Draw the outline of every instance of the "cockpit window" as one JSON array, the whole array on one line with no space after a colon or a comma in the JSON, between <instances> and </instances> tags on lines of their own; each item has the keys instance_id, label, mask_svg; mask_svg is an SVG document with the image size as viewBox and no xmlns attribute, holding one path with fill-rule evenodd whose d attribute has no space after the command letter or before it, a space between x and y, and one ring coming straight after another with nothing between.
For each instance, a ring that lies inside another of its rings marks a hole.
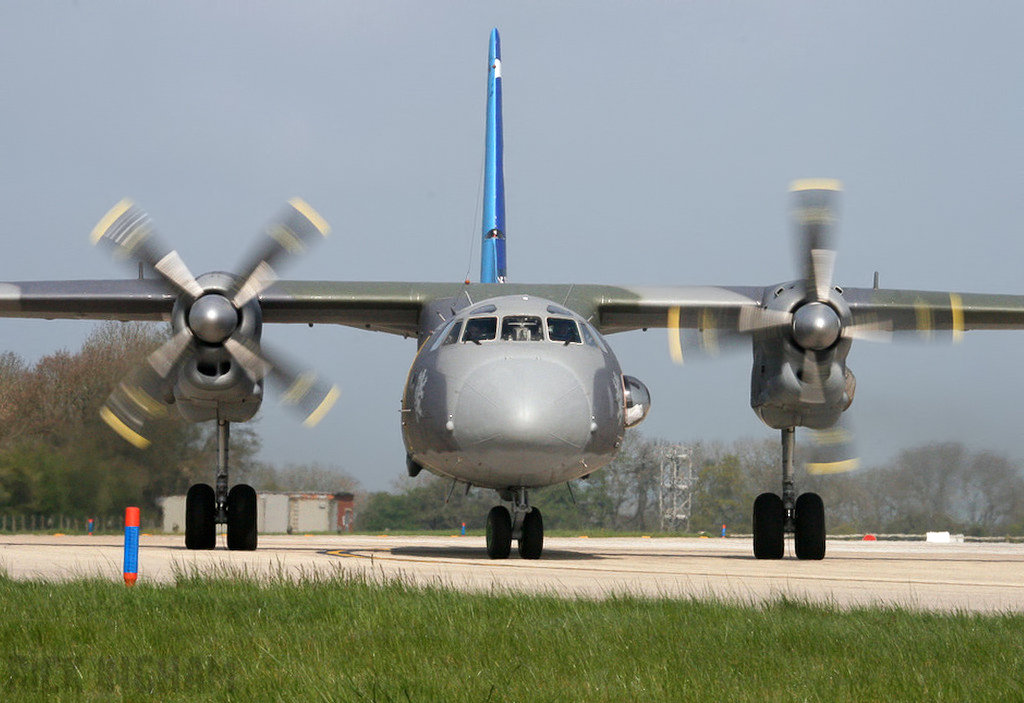
<instances>
[{"instance_id":1,"label":"cockpit window","mask_svg":"<svg viewBox=\"0 0 1024 703\"><path fill-rule=\"evenodd\" d=\"M495 339L497 326L497 317L481 317L479 318L472 318L467 321L463 338L463 342L476 342L487 341Z\"/></svg>"},{"instance_id":2,"label":"cockpit window","mask_svg":"<svg viewBox=\"0 0 1024 703\"><path fill-rule=\"evenodd\" d=\"M458 320L444 338L443 345L448 345L456 343L459 339L462 328L462 322Z\"/></svg>"},{"instance_id":3,"label":"cockpit window","mask_svg":"<svg viewBox=\"0 0 1024 703\"><path fill-rule=\"evenodd\" d=\"M439 347L448 334L452 327L456 324L456 320L450 320L438 331L433 335L431 343L430 341L429 351L434 351Z\"/></svg>"},{"instance_id":4,"label":"cockpit window","mask_svg":"<svg viewBox=\"0 0 1024 703\"><path fill-rule=\"evenodd\" d=\"M601 349L603 351L607 352L607 349L601 341L596 332L591 329L589 324L583 323L582 326L583 337L585 344Z\"/></svg>"},{"instance_id":5,"label":"cockpit window","mask_svg":"<svg viewBox=\"0 0 1024 703\"><path fill-rule=\"evenodd\" d=\"M520 316L507 316L503 318L501 336L502 341L543 341L543 335L541 319L535 316L518 315Z\"/></svg>"},{"instance_id":6,"label":"cockpit window","mask_svg":"<svg viewBox=\"0 0 1024 703\"><path fill-rule=\"evenodd\" d=\"M575 320L572 319L547 317L548 337L552 342L571 343L581 343L581 339L578 327Z\"/></svg>"}]
</instances>

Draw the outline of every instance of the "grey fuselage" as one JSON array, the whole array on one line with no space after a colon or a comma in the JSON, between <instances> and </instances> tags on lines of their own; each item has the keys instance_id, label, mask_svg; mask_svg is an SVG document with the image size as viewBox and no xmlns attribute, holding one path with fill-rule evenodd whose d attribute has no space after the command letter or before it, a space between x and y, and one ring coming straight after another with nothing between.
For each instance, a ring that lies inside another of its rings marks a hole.
<instances>
[{"instance_id":1,"label":"grey fuselage","mask_svg":"<svg viewBox=\"0 0 1024 703\"><path fill-rule=\"evenodd\" d=\"M552 485L584 476L612 461L620 446L628 423L623 374L612 351L596 330L579 315L546 299L522 295L512 295L485 300L463 309L444 322L423 342L408 375L402 402L402 432L410 461L433 472L477 486L498 489Z\"/></svg>"}]
</instances>

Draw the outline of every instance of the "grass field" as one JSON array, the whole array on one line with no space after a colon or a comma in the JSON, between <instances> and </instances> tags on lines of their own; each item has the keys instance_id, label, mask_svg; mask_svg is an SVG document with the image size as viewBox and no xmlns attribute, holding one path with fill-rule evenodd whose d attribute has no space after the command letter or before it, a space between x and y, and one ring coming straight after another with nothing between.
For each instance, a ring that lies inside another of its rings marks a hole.
<instances>
[{"instance_id":1,"label":"grass field","mask_svg":"<svg viewBox=\"0 0 1024 703\"><path fill-rule=\"evenodd\" d=\"M51 700L554 701L834 701L859 700L993 701L1024 700L1024 617L916 613L895 609L840 610L785 600L742 606L707 600L679 600L621 597L593 602L508 594L473 595L394 582L376 585L352 578L319 576L295 585L283 578L209 577L181 573L173 586L140 585L134 588L99 580L55 583L21 582L0 576L0 687L5 701Z\"/></svg>"}]
</instances>

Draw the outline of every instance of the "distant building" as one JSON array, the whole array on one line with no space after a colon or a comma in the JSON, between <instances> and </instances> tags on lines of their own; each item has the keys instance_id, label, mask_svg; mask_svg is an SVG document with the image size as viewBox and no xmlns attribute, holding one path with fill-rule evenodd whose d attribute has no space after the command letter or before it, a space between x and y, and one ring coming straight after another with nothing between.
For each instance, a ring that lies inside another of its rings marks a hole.
<instances>
[{"instance_id":1,"label":"distant building","mask_svg":"<svg viewBox=\"0 0 1024 703\"><path fill-rule=\"evenodd\" d=\"M258 493L257 520L257 531L264 534L277 533L352 532L354 520L354 495L350 493L306 493L302 492L272 493ZM157 501L163 512L163 532L184 534L185 518L185 495L162 497Z\"/></svg>"}]
</instances>

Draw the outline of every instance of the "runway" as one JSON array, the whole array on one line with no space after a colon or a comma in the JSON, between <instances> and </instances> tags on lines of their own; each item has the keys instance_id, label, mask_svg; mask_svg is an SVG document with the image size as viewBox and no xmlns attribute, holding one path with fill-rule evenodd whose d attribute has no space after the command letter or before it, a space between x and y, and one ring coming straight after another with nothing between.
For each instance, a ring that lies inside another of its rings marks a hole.
<instances>
[{"instance_id":1,"label":"runway","mask_svg":"<svg viewBox=\"0 0 1024 703\"><path fill-rule=\"evenodd\" d=\"M803 562L791 557L778 561L753 560L749 539L548 538L541 561L524 561L515 556L502 562L486 559L482 537L314 536L261 536L257 552L229 552L222 545L214 551L187 551L180 536L144 535L140 539L139 582L172 583L176 573L191 572L286 576L297 580L316 574L359 574L374 579L401 578L415 583L478 591L505 591L555 594L560 596L598 598L618 594L683 597L715 597L754 604L783 595L846 607L864 604L883 604L938 611L1024 612L1024 544L930 544L922 542L829 542L824 562ZM0 568L13 578L58 580L94 576L122 580L122 542L120 537L0 535Z\"/></svg>"}]
</instances>

